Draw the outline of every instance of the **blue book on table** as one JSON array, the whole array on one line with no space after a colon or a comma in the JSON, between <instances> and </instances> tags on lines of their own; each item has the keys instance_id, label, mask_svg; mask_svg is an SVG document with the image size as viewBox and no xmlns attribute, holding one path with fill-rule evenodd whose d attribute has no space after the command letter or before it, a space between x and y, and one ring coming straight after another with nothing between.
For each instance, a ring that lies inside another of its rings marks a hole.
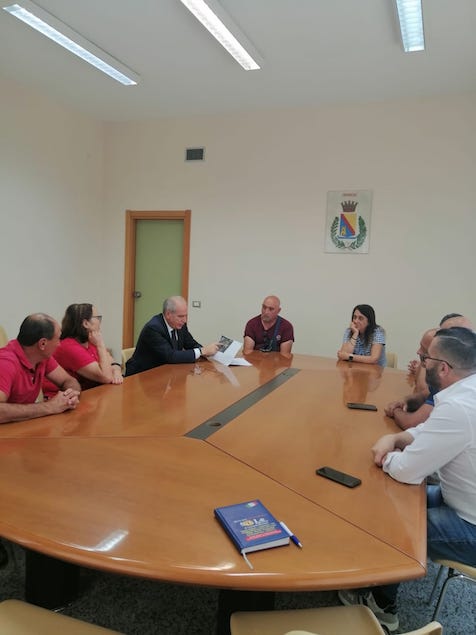
<instances>
[{"instance_id":1,"label":"blue book on table","mask_svg":"<svg viewBox=\"0 0 476 635\"><path fill-rule=\"evenodd\" d=\"M264 505L258 499L245 502L217 508L213 512L222 525L249 566L253 568L245 555L250 552L281 546L289 544L290 540L289 536L278 521Z\"/></svg>"}]
</instances>

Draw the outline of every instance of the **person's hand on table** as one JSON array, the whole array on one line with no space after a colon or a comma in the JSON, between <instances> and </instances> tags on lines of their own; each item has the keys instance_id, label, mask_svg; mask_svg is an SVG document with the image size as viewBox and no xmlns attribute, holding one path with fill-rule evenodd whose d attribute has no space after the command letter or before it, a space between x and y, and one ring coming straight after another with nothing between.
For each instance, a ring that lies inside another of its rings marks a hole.
<instances>
[{"instance_id":1,"label":"person's hand on table","mask_svg":"<svg viewBox=\"0 0 476 635\"><path fill-rule=\"evenodd\" d=\"M394 417L395 410L398 409L406 410L406 405L405 401L401 400L398 401L390 402L385 408L384 410L386 415L392 418Z\"/></svg>"},{"instance_id":2,"label":"person's hand on table","mask_svg":"<svg viewBox=\"0 0 476 635\"><path fill-rule=\"evenodd\" d=\"M116 384L114 385L122 384L124 380L122 373L121 367L117 365L113 365L112 370L113 378L112 376L111 384Z\"/></svg>"},{"instance_id":3,"label":"person's hand on table","mask_svg":"<svg viewBox=\"0 0 476 635\"><path fill-rule=\"evenodd\" d=\"M219 345L215 342L207 345L201 348L201 355L205 357L211 356L216 354L217 353L219 349Z\"/></svg>"},{"instance_id":4,"label":"person's hand on table","mask_svg":"<svg viewBox=\"0 0 476 635\"><path fill-rule=\"evenodd\" d=\"M52 414L60 413L70 409L75 409L79 403L79 399L80 393L70 388L65 390L60 390L53 398L49 399L46 403L48 407L49 412Z\"/></svg>"},{"instance_id":5,"label":"person's hand on table","mask_svg":"<svg viewBox=\"0 0 476 635\"><path fill-rule=\"evenodd\" d=\"M372 448L374 459L375 464L381 467L388 453L399 449L395 447L395 435L391 434L383 436L376 442Z\"/></svg>"},{"instance_id":6,"label":"person's hand on table","mask_svg":"<svg viewBox=\"0 0 476 635\"><path fill-rule=\"evenodd\" d=\"M338 359L344 361L348 361L350 353L343 351L339 350L338 352L337 350L337 355Z\"/></svg>"}]
</instances>

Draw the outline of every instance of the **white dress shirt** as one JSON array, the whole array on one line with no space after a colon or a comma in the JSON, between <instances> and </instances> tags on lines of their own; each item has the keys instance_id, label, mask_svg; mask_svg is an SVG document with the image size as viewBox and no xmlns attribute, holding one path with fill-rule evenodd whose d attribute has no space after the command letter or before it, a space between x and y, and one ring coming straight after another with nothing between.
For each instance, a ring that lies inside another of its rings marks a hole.
<instances>
[{"instance_id":1,"label":"white dress shirt","mask_svg":"<svg viewBox=\"0 0 476 635\"><path fill-rule=\"evenodd\" d=\"M476 524L476 373L456 382L435 395L435 406L429 418L423 423L407 430L415 439L401 452L397 451L389 453L385 459L383 469L398 481L413 484L420 484L425 477L436 471L439 473L443 498L448 505L455 510L460 517L472 524Z\"/></svg>"}]
</instances>

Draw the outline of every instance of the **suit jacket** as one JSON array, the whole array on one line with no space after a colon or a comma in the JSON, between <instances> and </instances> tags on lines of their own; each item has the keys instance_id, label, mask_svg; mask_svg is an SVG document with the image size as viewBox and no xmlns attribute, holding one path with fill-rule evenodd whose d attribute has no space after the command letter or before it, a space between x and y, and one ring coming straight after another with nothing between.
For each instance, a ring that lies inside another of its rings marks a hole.
<instances>
[{"instance_id":1,"label":"suit jacket","mask_svg":"<svg viewBox=\"0 0 476 635\"><path fill-rule=\"evenodd\" d=\"M134 354L126 364L126 377L164 364L183 363L193 363L196 359L194 349L202 347L192 336L185 325L177 331L178 347L176 351L173 347L172 342L163 314L154 316L143 328L139 336Z\"/></svg>"}]
</instances>

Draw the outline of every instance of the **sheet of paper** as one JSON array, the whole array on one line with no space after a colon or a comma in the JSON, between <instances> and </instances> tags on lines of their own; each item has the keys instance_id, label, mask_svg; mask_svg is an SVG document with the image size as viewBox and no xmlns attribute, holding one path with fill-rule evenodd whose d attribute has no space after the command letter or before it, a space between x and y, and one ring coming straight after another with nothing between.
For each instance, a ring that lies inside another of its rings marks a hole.
<instances>
[{"instance_id":1,"label":"sheet of paper","mask_svg":"<svg viewBox=\"0 0 476 635\"><path fill-rule=\"evenodd\" d=\"M219 344L219 348L218 352L214 355L209 357L209 359L216 361L226 366L230 365L238 352L242 348L242 343L222 335L218 343Z\"/></svg>"},{"instance_id":2,"label":"sheet of paper","mask_svg":"<svg viewBox=\"0 0 476 635\"><path fill-rule=\"evenodd\" d=\"M232 359L229 365L234 366L252 366L252 364L245 359L243 358L236 358Z\"/></svg>"}]
</instances>

